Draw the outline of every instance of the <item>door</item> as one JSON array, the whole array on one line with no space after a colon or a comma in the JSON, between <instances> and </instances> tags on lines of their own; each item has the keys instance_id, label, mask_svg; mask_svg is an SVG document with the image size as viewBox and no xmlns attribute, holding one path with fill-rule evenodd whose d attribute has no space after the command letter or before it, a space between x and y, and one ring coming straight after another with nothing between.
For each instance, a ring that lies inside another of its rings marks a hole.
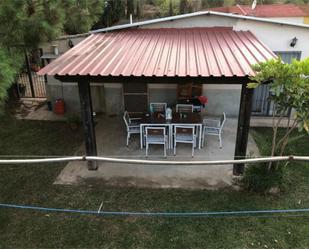
<instances>
[{"instance_id":1,"label":"door","mask_svg":"<svg viewBox=\"0 0 309 249\"><path fill-rule=\"evenodd\" d=\"M272 105L270 101L269 102L270 88L268 85L262 85L254 89L252 107L252 115L259 116L268 116L272 115ZM300 60L301 56L301 52L296 51L288 52L278 51L273 53L280 57L286 63L291 63L293 59Z\"/></svg>"},{"instance_id":2,"label":"door","mask_svg":"<svg viewBox=\"0 0 309 249\"><path fill-rule=\"evenodd\" d=\"M123 90L124 106L125 110L129 112L130 113L144 113L148 111L148 85L145 83L139 83L130 82L126 83L123 83Z\"/></svg>"}]
</instances>

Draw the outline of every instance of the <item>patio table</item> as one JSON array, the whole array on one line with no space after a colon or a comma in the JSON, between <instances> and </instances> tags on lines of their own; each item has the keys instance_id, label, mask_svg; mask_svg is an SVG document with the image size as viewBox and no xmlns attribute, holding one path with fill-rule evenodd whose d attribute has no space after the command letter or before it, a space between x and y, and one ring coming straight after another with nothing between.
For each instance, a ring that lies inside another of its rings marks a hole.
<instances>
[{"instance_id":1,"label":"patio table","mask_svg":"<svg viewBox=\"0 0 309 249\"><path fill-rule=\"evenodd\" d=\"M174 113L172 115L172 120L166 120L163 114L161 114L155 113L151 115L149 114L143 114L142 117L140 124L140 145L142 150L144 145L143 133L144 135L144 130L146 126L154 126L163 127L161 126L167 127L168 131L168 148L171 149L173 148L173 130L175 125L192 125L196 127L197 128L198 136L198 148L201 149L202 145L202 124L203 126L202 119L200 113L188 113L184 114Z\"/></svg>"}]
</instances>

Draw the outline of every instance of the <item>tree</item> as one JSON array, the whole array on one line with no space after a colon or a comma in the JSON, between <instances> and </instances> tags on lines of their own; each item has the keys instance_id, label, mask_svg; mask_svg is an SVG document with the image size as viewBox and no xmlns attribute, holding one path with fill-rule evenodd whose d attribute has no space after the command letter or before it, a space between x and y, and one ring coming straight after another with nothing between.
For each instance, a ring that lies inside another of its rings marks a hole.
<instances>
[{"instance_id":1,"label":"tree","mask_svg":"<svg viewBox=\"0 0 309 249\"><path fill-rule=\"evenodd\" d=\"M0 47L0 110L2 110L6 99L7 99L7 90L15 79L16 75L21 64L21 61L22 57L18 56L18 54L13 51L9 51L9 50L2 47Z\"/></svg>"},{"instance_id":2,"label":"tree","mask_svg":"<svg viewBox=\"0 0 309 249\"><path fill-rule=\"evenodd\" d=\"M173 16L173 1L171 0L169 0L169 16Z\"/></svg>"},{"instance_id":3,"label":"tree","mask_svg":"<svg viewBox=\"0 0 309 249\"><path fill-rule=\"evenodd\" d=\"M3 0L0 5L0 56L1 60L0 73L0 105L2 105L7 95L7 90L14 81L23 61L25 50L30 50L37 47L42 42L53 40L64 32L64 28L69 33L83 32L88 31L93 24L97 19L96 13L103 10L102 0L11 0Z\"/></svg>"},{"instance_id":4,"label":"tree","mask_svg":"<svg viewBox=\"0 0 309 249\"><path fill-rule=\"evenodd\" d=\"M306 0L287 0L283 3L288 4L290 3L291 4L305 4L309 2Z\"/></svg>"},{"instance_id":5,"label":"tree","mask_svg":"<svg viewBox=\"0 0 309 249\"><path fill-rule=\"evenodd\" d=\"M133 15L134 13L134 0L127 0L127 12L126 10L127 19L129 19L131 14Z\"/></svg>"},{"instance_id":6,"label":"tree","mask_svg":"<svg viewBox=\"0 0 309 249\"><path fill-rule=\"evenodd\" d=\"M140 19L142 16L144 1L142 0L137 0L135 5L136 5L135 17L138 19Z\"/></svg>"},{"instance_id":7,"label":"tree","mask_svg":"<svg viewBox=\"0 0 309 249\"><path fill-rule=\"evenodd\" d=\"M92 26L92 29L97 29L111 26L116 23L121 19L126 17L126 5L125 0L106 0L103 5L104 10L103 13L100 13L100 17L99 21L95 23L96 24Z\"/></svg>"},{"instance_id":8,"label":"tree","mask_svg":"<svg viewBox=\"0 0 309 249\"><path fill-rule=\"evenodd\" d=\"M273 116L273 132L271 156L278 155L282 156L289 141L290 135L297 127L299 131L305 130L309 135L309 58L302 61L295 60L290 64L284 64L279 57L278 59L270 60L266 62L255 65L254 68L256 75L250 78L254 82L249 84L249 87L254 88L269 81L271 91L270 100L274 103ZM288 120L283 137L278 138L277 134L278 128L286 114L290 110L294 110L293 121L290 115L288 116ZM269 163L268 169L270 170L273 163Z\"/></svg>"},{"instance_id":9,"label":"tree","mask_svg":"<svg viewBox=\"0 0 309 249\"><path fill-rule=\"evenodd\" d=\"M103 1L99 0L67 0L62 3L62 7L64 11L64 31L69 34L75 34L88 32L91 28L93 24L97 22L102 14L103 10Z\"/></svg>"},{"instance_id":10,"label":"tree","mask_svg":"<svg viewBox=\"0 0 309 249\"><path fill-rule=\"evenodd\" d=\"M188 4L187 0L180 0L179 7L179 13L182 14L186 13L188 8Z\"/></svg>"},{"instance_id":11,"label":"tree","mask_svg":"<svg viewBox=\"0 0 309 249\"><path fill-rule=\"evenodd\" d=\"M218 7L222 7L223 5L224 0L203 0L201 1L202 5L202 8L207 8Z\"/></svg>"},{"instance_id":12,"label":"tree","mask_svg":"<svg viewBox=\"0 0 309 249\"><path fill-rule=\"evenodd\" d=\"M231 6L235 5L235 0L224 0L224 6Z\"/></svg>"}]
</instances>

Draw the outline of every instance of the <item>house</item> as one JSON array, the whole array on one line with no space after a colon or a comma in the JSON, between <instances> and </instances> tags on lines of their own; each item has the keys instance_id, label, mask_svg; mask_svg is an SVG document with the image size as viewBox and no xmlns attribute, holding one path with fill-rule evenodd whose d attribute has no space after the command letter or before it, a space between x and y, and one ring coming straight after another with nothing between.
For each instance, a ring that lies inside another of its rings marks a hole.
<instances>
[{"instance_id":1,"label":"house","mask_svg":"<svg viewBox=\"0 0 309 249\"><path fill-rule=\"evenodd\" d=\"M305 25L261 18L216 12L206 11L123 25L93 31L83 39L79 36L67 38L68 44L74 45L71 49L54 60L39 72L40 75L48 75L48 83L47 87L50 99L64 98L69 111L74 111L78 112L81 107L86 137L85 141L87 155L97 155L96 139L92 116L92 111L103 112L110 114L121 114L125 109L134 112L142 112L148 109L148 102L166 102L170 104L177 102L177 89L186 84L190 84L191 88L195 85L201 90L200 94L207 96L209 101L204 111L209 115L218 115L224 111L231 117L238 117L237 132L235 150L235 158L245 157L246 153L252 103L255 112L268 116L271 111L271 106L263 106L267 101L267 89L257 89L257 94L246 87L249 81L249 76L255 74L250 65L276 57L275 53L281 56L286 61L296 58L301 59L309 56L309 26ZM244 165L235 165L234 173L241 173ZM73 40L83 40L75 45ZM60 53L65 52L60 45ZM89 167L95 169L95 164Z\"/></svg>"},{"instance_id":2,"label":"house","mask_svg":"<svg viewBox=\"0 0 309 249\"><path fill-rule=\"evenodd\" d=\"M284 4L270 4L262 5L264 4L254 6L244 5L237 5L233 6L212 8L208 11L214 11L218 12L229 13L247 16L257 17L262 18L266 18L272 20L282 21L303 24L309 24L308 17L309 17L308 10L308 5Z\"/></svg>"},{"instance_id":3,"label":"house","mask_svg":"<svg viewBox=\"0 0 309 249\"><path fill-rule=\"evenodd\" d=\"M102 33L128 29L159 28L177 28L200 27L212 27L216 26L225 27L229 27L236 31L243 30L249 30L262 42L285 61L290 62L293 58L298 59L302 59L308 57L309 51L308 39L309 31L307 26L302 24L288 23L280 21L248 16L242 16L217 12L207 12L207 11L164 18L124 25L116 26L92 32L95 33ZM119 114L124 112L124 98L122 84L110 84L104 81L104 84L92 83L92 91L93 107L95 112L103 112L107 114ZM222 109L223 104L227 113L231 116L237 116L240 93L240 88L237 86L208 86L203 84L203 94L209 98L209 103L204 110L211 115L218 115ZM52 76L47 76L47 97L53 104L57 98L63 98L65 101L67 113L79 113L80 110L77 84L73 82L64 84L57 80ZM167 101L168 103L176 100L177 84L148 84L148 102L161 101ZM90 34L79 35L63 37L52 43L45 44L43 47L43 57L47 60L55 58L52 45L57 44L60 54L65 52L73 45L77 44ZM252 114L260 116L272 116L272 108L267 101L268 91L267 85L255 91ZM221 99L225 99L234 104L226 105ZM295 46L291 46L292 40L297 38ZM104 96L111 96L112 94L113 98L108 98Z\"/></svg>"},{"instance_id":4,"label":"house","mask_svg":"<svg viewBox=\"0 0 309 249\"><path fill-rule=\"evenodd\" d=\"M299 5L299 6L303 11L304 13L305 11L304 24L308 24L309 26L309 4L302 4L304 5Z\"/></svg>"}]
</instances>

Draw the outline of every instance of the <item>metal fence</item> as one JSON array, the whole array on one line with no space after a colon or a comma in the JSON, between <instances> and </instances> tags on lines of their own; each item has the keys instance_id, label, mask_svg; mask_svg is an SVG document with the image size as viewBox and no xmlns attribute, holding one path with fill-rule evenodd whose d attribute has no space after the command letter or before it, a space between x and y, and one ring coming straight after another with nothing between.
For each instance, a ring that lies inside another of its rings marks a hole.
<instances>
[{"instance_id":1,"label":"metal fence","mask_svg":"<svg viewBox=\"0 0 309 249\"><path fill-rule=\"evenodd\" d=\"M18 90L19 97L26 98L46 98L46 81L45 76L41 76L36 74L36 72L40 67L44 66L43 62L41 59L38 64L32 64L29 58L30 57L32 57L32 54L25 53L25 61L22 69L20 73L17 78L17 82Z\"/></svg>"},{"instance_id":2,"label":"metal fence","mask_svg":"<svg viewBox=\"0 0 309 249\"><path fill-rule=\"evenodd\" d=\"M252 106L252 115L257 116L272 116L272 115L274 108L273 104L269 99L270 94L271 94L269 85L261 85L254 89L254 90ZM274 53L278 56L286 63L291 63L293 59L300 60L301 56L301 52L299 51L275 51ZM290 109L286 114L286 116L290 116Z\"/></svg>"}]
</instances>

